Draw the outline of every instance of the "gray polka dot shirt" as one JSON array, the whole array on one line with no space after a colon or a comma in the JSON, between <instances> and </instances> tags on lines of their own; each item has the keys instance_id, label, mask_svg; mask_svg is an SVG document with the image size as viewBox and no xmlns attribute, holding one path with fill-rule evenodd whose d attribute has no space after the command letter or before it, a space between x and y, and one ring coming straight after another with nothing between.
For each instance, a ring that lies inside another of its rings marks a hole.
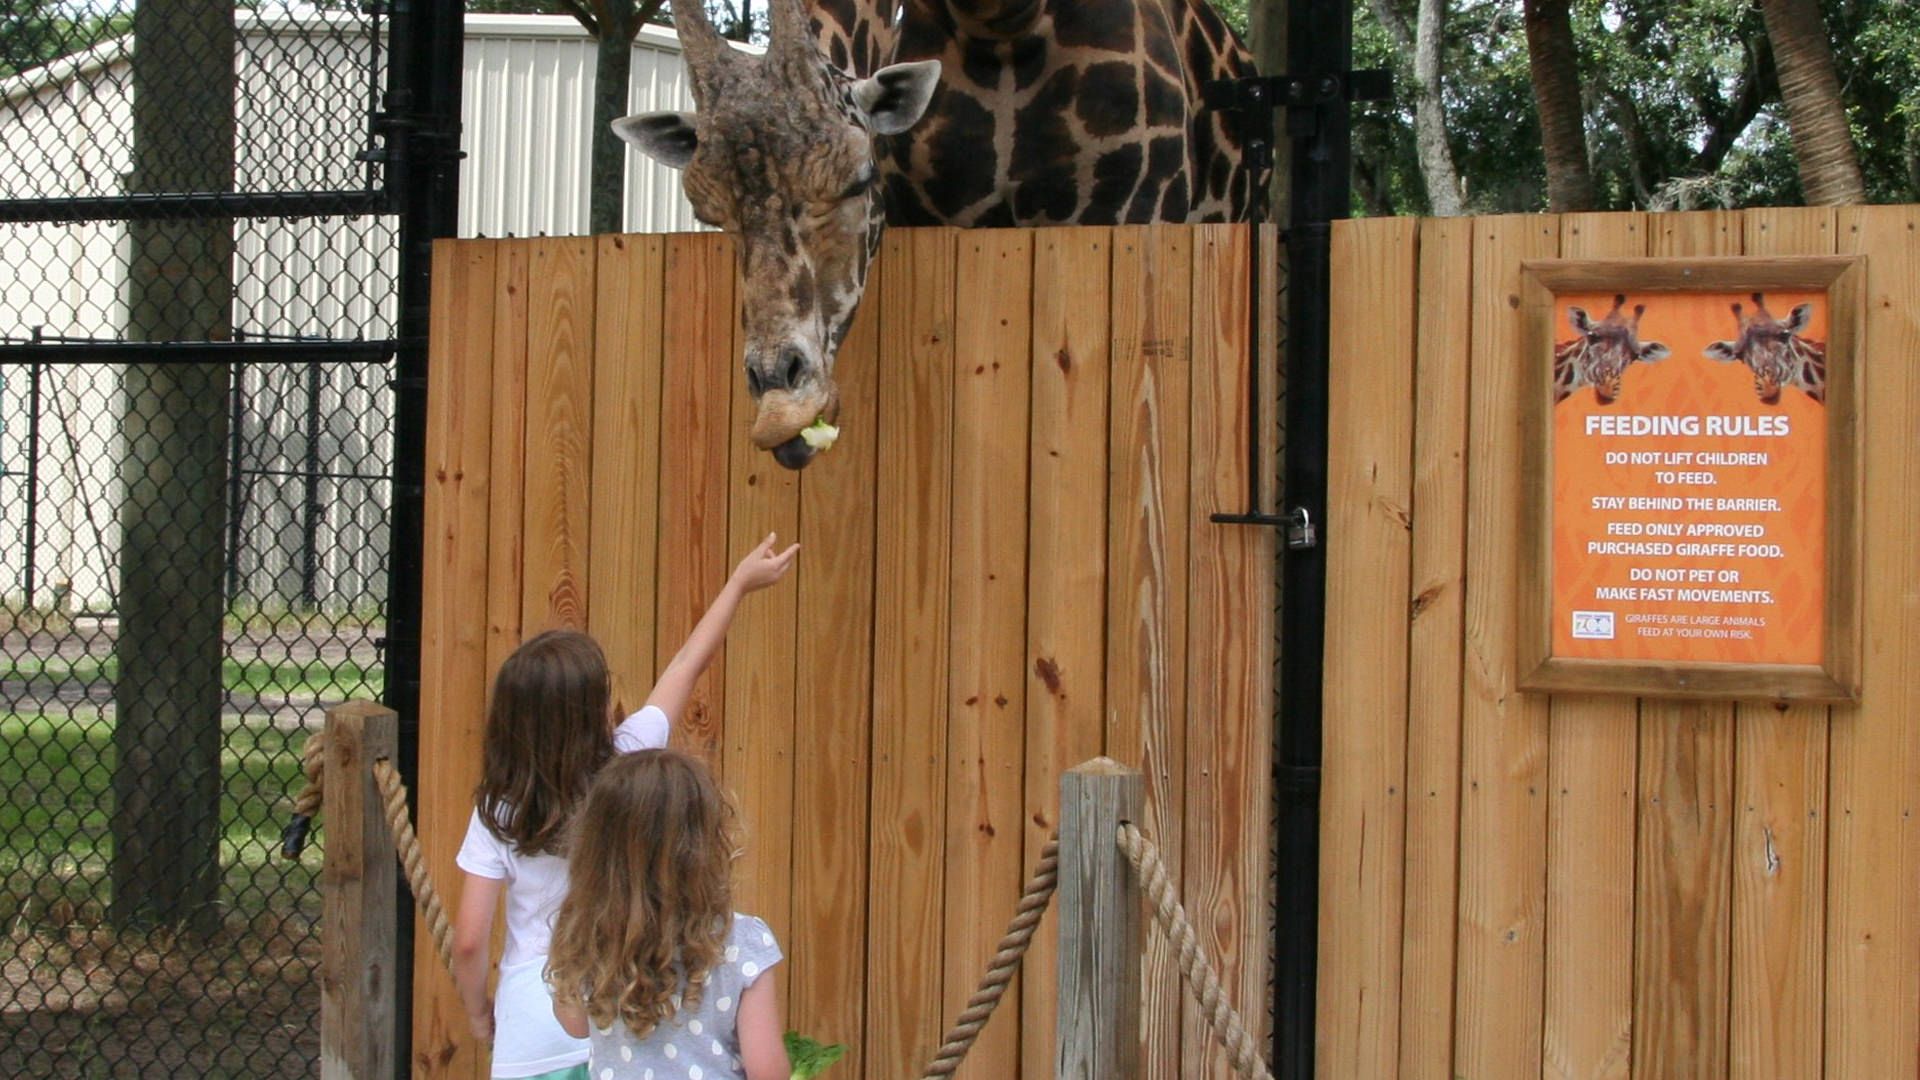
<instances>
[{"instance_id":1,"label":"gray polka dot shirt","mask_svg":"<svg viewBox=\"0 0 1920 1080\"><path fill-rule=\"evenodd\" d=\"M646 1040L636 1040L626 1026L617 1020L611 1029L592 1028L589 1067L591 1080L744 1080L736 1024L741 993L784 956L769 928L760 918L735 913L719 967L710 978L697 1010L680 1009L676 1015L660 1023Z\"/></svg>"}]
</instances>

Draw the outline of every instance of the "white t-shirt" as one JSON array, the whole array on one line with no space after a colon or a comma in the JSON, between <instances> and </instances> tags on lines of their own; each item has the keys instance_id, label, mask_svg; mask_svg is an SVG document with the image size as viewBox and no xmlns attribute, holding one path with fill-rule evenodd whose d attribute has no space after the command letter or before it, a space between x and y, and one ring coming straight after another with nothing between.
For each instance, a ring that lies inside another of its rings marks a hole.
<instances>
[{"instance_id":1,"label":"white t-shirt","mask_svg":"<svg viewBox=\"0 0 1920 1080\"><path fill-rule=\"evenodd\" d=\"M475 808L455 863L461 870L478 877L506 881L505 938L495 999L495 1035L491 1076L501 1079L534 1076L586 1061L589 1042L566 1035L552 1015L551 1002L543 977L555 917L567 887L567 861L556 854L522 854L487 830ZM667 746L670 721L661 709L648 705L625 719L614 731L613 746L617 754Z\"/></svg>"}]
</instances>

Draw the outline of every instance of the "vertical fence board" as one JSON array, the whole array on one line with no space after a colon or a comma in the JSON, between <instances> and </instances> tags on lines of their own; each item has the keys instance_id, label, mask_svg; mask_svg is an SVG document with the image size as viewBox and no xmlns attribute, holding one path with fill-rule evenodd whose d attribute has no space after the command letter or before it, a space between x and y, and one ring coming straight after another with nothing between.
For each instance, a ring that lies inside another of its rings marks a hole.
<instances>
[{"instance_id":1,"label":"vertical fence board","mask_svg":"<svg viewBox=\"0 0 1920 1080\"><path fill-rule=\"evenodd\" d=\"M1474 246L1468 501L1468 524L1463 713L1455 1072L1479 1080L1515 1080L1540 1074L1543 992L1548 717L1545 699L1515 690L1516 611L1511 592L1519 554L1515 527L1523 496L1519 430L1520 388L1527 384L1514 360L1521 334L1518 320L1519 260L1557 254L1558 221L1551 217L1515 215L1478 221Z\"/></svg>"},{"instance_id":2,"label":"vertical fence board","mask_svg":"<svg viewBox=\"0 0 1920 1080\"><path fill-rule=\"evenodd\" d=\"M660 502L657 580L656 671L672 659L729 573L727 532L729 451L734 441L730 407L739 391L734 340L734 259L730 240L717 234L669 235L664 256L663 359L660 423ZM702 755L717 768L722 766L726 653L723 649L697 687L674 731L674 743Z\"/></svg>"},{"instance_id":3,"label":"vertical fence board","mask_svg":"<svg viewBox=\"0 0 1920 1080\"><path fill-rule=\"evenodd\" d=\"M1107 416L1111 235L1107 229L1079 228L1040 231L1034 240L1027 588L1026 833L1026 862L1031 866L1058 820L1059 775L1079 762L1102 753L1104 732ZM1054 1063L1055 1003L1053 994L1026 994L1021 1001L1023 1074L1042 1077ZM1048 972L1056 967L1057 923L1044 918L1028 952L1029 971Z\"/></svg>"},{"instance_id":4,"label":"vertical fence board","mask_svg":"<svg viewBox=\"0 0 1920 1080\"><path fill-rule=\"evenodd\" d=\"M1566 695L1550 701L1546 955L1546 996L1543 1008L1543 1075L1554 1080L1624 1080L1629 1075L1632 1038L1632 953L1616 946L1633 934L1634 796L1637 738L1637 702L1627 697ZM1646 254L1648 216L1636 214L1577 214L1561 218L1561 256L1568 258L1630 257ZM1555 341L1571 331L1556 323Z\"/></svg>"},{"instance_id":5,"label":"vertical fence board","mask_svg":"<svg viewBox=\"0 0 1920 1080\"><path fill-rule=\"evenodd\" d=\"M494 305L499 248L482 242L442 241L435 244L429 362L434 378L429 397L425 459L426 497L422 575L423 596L421 718L418 737L419 760L435 765L422 771L417 826L430 870L441 883L458 880L453 860L468 819L468 794L477 777L487 692L488 590L472 583L488 581L490 496L492 491ZM439 973L439 959L430 938L418 936L414 956L414 1044L423 1050L412 1057L412 1074L430 1080L484 1075L484 1058L467 1037L464 1010L449 979Z\"/></svg>"},{"instance_id":6,"label":"vertical fence board","mask_svg":"<svg viewBox=\"0 0 1920 1080\"><path fill-rule=\"evenodd\" d=\"M1460 218L1421 222L1412 489L1412 548L1407 602L1408 644L1404 938L1401 983L1400 1074L1403 1080L1452 1080L1461 723L1461 660L1465 578L1466 486L1473 223Z\"/></svg>"},{"instance_id":7,"label":"vertical fence board","mask_svg":"<svg viewBox=\"0 0 1920 1080\"><path fill-rule=\"evenodd\" d=\"M1730 940L1730 867L1733 746L1730 705L1715 702L1647 703L1641 737L1638 784L1640 802L1634 936L1635 998L1634 1078L1679 1078L1726 1074L1727 1016Z\"/></svg>"},{"instance_id":8,"label":"vertical fence board","mask_svg":"<svg viewBox=\"0 0 1920 1080\"><path fill-rule=\"evenodd\" d=\"M862 883L868 881L868 790L873 673L875 472L878 442L879 304L864 304L840 350L835 371L842 395L841 435L829 453L802 473L799 536L803 549L794 586L798 599L794 717L802 732L795 745L792 929L787 946L792 968L784 973L791 1007L790 1025L823 1041L848 1046L847 1056L835 1067L837 1080L862 1080L867 1075L865 1053L868 898ZM885 262L876 265L867 284L872 296L882 295Z\"/></svg>"},{"instance_id":9,"label":"vertical fence board","mask_svg":"<svg viewBox=\"0 0 1920 1080\"><path fill-rule=\"evenodd\" d=\"M1212 523L1209 514L1245 511L1248 487L1248 233L1230 226L1194 229L1192 416L1190 531L1188 714L1183 894L1187 909L1206 913L1198 928L1201 945L1216 964L1229 1001L1255 1002L1268 992L1269 880L1265 867L1271 799L1275 531ZM1227 1077L1232 1069L1191 1002L1183 1011L1182 1076ZM1265 1044L1266 1018L1260 1010L1242 1010L1257 1043Z\"/></svg>"},{"instance_id":10,"label":"vertical fence board","mask_svg":"<svg viewBox=\"0 0 1920 1080\"><path fill-rule=\"evenodd\" d=\"M953 416L954 443L973 452L954 455L952 477L948 722L943 1017L956 1017L974 992L1024 882L1025 671L1028 441L1016 435L1027 431L1029 389L1026 366L1013 360L1029 351L1034 238L1030 232L974 229L957 237L956 309L981 313L956 325ZM1024 985L1049 986L1045 972L1029 966L1036 978L1012 985L1003 1004L1005 1020L987 1025L957 1076L984 1080L1018 1074L1020 1026L1015 1022Z\"/></svg>"},{"instance_id":11,"label":"vertical fence board","mask_svg":"<svg viewBox=\"0 0 1920 1080\"><path fill-rule=\"evenodd\" d=\"M623 714L639 709L650 689L655 665L656 564L657 560L662 301L664 242L659 236L612 236L599 238L593 386L595 422L592 431L593 486L588 547L588 628L604 649L613 678L614 694Z\"/></svg>"},{"instance_id":12,"label":"vertical fence board","mask_svg":"<svg viewBox=\"0 0 1920 1080\"><path fill-rule=\"evenodd\" d=\"M736 901L742 910L764 917L782 942L790 939L794 779L797 591L789 581L750 598L739 608L729 640L724 686L726 715L737 719L725 729L724 770L726 785L740 812L745 854L735 866ZM744 404L735 410L729 439L730 477L727 485L729 553L724 565L729 569L772 532L781 548L795 541L799 528L800 474L780 466L771 453L754 448L749 437L754 410ZM785 1016L791 985L782 981L775 983ZM737 332L731 356L743 355L745 343ZM733 326L739 327L740 297L735 296Z\"/></svg>"},{"instance_id":13,"label":"vertical fence board","mask_svg":"<svg viewBox=\"0 0 1920 1080\"><path fill-rule=\"evenodd\" d=\"M543 629L562 626L585 630L588 613L584 578L587 572L593 412L593 342L595 249L590 238L563 238L534 241L530 255L527 398L524 478L522 607L525 626Z\"/></svg>"},{"instance_id":14,"label":"vertical fence board","mask_svg":"<svg viewBox=\"0 0 1920 1080\"><path fill-rule=\"evenodd\" d=\"M1913 522L1920 517L1920 374L1912 359L1920 353L1920 240L1920 211L1910 206L1843 210L1840 249L1869 257L1864 349L1858 382L1866 466L1859 502L1865 518L1863 705L1834 708L1831 732L1825 1076L1910 1076L1920 1070L1920 962L1920 914L1914 902L1915 881L1920 881L1920 834L1912 813L1920 782L1920 671L1920 544L1914 543Z\"/></svg>"},{"instance_id":15,"label":"vertical fence board","mask_svg":"<svg viewBox=\"0 0 1920 1080\"><path fill-rule=\"evenodd\" d=\"M1188 232L1175 227L1118 228L1114 234L1109 446L1107 755L1125 763L1139 762L1145 785L1144 831L1155 841L1177 889L1179 882L1185 754L1187 500L1192 251ZM1142 1074L1145 1080L1176 1080L1182 989L1175 956L1163 932L1151 930L1142 961Z\"/></svg>"},{"instance_id":16,"label":"vertical fence board","mask_svg":"<svg viewBox=\"0 0 1920 1080\"><path fill-rule=\"evenodd\" d=\"M1790 1080L1821 1075L1825 973L1823 963L1826 891L1826 827L1828 708L1809 704L1782 709L1765 704L1741 704L1736 708L1731 967L1730 1076L1736 1080ZM1748 210L1744 215L1744 248L1748 255L1832 254L1836 244L1834 211L1828 209Z\"/></svg>"},{"instance_id":17,"label":"vertical fence board","mask_svg":"<svg viewBox=\"0 0 1920 1080\"><path fill-rule=\"evenodd\" d=\"M532 243L528 241L501 243L497 268L494 345L491 471L492 487L488 516L487 621L488 635L485 679L490 680L502 661L520 644L522 633L521 585L524 557L523 514L528 362L528 293ZM471 750L472 782L479 781L480 750L477 741Z\"/></svg>"},{"instance_id":18,"label":"vertical fence board","mask_svg":"<svg viewBox=\"0 0 1920 1080\"><path fill-rule=\"evenodd\" d=\"M875 621L868 984L879 991L868 1003L868 1072L873 1077L904 1075L924 1062L938 1042L943 994L943 891L949 563L956 230L889 232L880 258L893 267L882 282L880 445L876 492Z\"/></svg>"},{"instance_id":19,"label":"vertical fence board","mask_svg":"<svg viewBox=\"0 0 1920 1080\"><path fill-rule=\"evenodd\" d=\"M1324 679L1348 691L1326 699L1324 710L1319 903L1322 916L1316 1009L1346 1018L1336 1036L1318 1041L1315 1063L1327 1076L1392 1078L1397 1074L1404 860L1407 642L1405 633L1381 634L1375 612L1399 609L1408 593L1414 416L1415 307L1403 301L1414 293L1418 272L1418 221L1399 218L1365 223L1336 222L1332 266L1332 349L1348 361L1329 368L1329 428L1346 434L1328 444L1328 486L1342 494L1328 506L1327 532L1341 539L1328 550L1327 592L1343 598L1326 613ZM1341 242L1340 235L1365 229L1366 243Z\"/></svg>"},{"instance_id":20,"label":"vertical fence board","mask_svg":"<svg viewBox=\"0 0 1920 1080\"><path fill-rule=\"evenodd\" d=\"M1638 813L1640 828L1635 885L1635 1050L1632 1074L1637 1077L1698 1075L1697 1069L1726 1069L1729 1043L1727 996L1731 991L1733 775L1734 707L1729 703L1684 704L1649 699L1641 703ZM1704 213L1655 218L1665 224L1650 245L1655 255L1733 255L1742 249L1740 219L1731 215Z\"/></svg>"}]
</instances>

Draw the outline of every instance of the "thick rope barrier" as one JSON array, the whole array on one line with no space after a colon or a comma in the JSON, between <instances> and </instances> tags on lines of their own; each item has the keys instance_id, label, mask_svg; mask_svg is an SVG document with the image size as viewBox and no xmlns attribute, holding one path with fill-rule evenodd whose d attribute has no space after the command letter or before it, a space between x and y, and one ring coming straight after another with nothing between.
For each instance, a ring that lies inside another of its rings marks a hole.
<instances>
[{"instance_id":1,"label":"thick rope barrier","mask_svg":"<svg viewBox=\"0 0 1920 1080\"><path fill-rule=\"evenodd\" d=\"M1030 944L1031 938L1056 888L1058 864L1058 836L1056 832L1044 845L1034 872L1017 905L1015 914L989 963L981 984L951 1028L922 1075L922 1080L938 1080L952 1075L958 1068L993 1012Z\"/></svg>"},{"instance_id":2,"label":"thick rope barrier","mask_svg":"<svg viewBox=\"0 0 1920 1080\"><path fill-rule=\"evenodd\" d=\"M391 763L381 758L373 763L372 772L383 801L383 809L397 857L403 869L410 890L443 964L452 972L452 928L425 861L407 808L407 789ZM326 757L324 732L317 732L309 736L302 749L302 766L307 783L294 802L294 813L282 837L282 857L292 859L301 857L312 820L319 812L323 801Z\"/></svg>"},{"instance_id":3,"label":"thick rope barrier","mask_svg":"<svg viewBox=\"0 0 1920 1080\"><path fill-rule=\"evenodd\" d=\"M988 964L979 987L969 999L924 1072L921 1080L941 1080L954 1074L996 1008L1030 944L1032 936L1057 886L1058 842L1057 833L1044 844L1034 872L1016 906L1015 913ZM396 852L421 915L443 964L452 971L452 929L427 866L408 812L406 786L390 763L379 759L372 766ZM307 784L295 801L295 817L283 839L283 850L296 838L303 843L309 820L318 812L322 797L325 767L324 737L318 733L309 737L302 752ZM297 845L288 857L298 857Z\"/></svg>"},{"instance_id":4,"label":"thick rope barrier","mask_svg":"<svg viewBox=\"0 0 1920 1080\"><path fill-rule=\"evenodd\" d=\"M324 792L325 741L323 732L315 732L308 737L302 747L302 769L306 783L294 803L294 812L282 836L281 854L284 859L298 859L304 850L313 819L320 811Z\"/></svg>"},{"instance_id":5,"label":"thick rope barrier","mask_svg":"<svg viewBox=\"0 0 1920 1080\"><path fill-rule=\"evenodd\" d=\"M1240 1075L1274 1080L1271 1072L1237 1013L1227 1001L1218 975L1200 949L1194 930L1175 893L1169 874L1160 858L1156 847L1132 823L1122 823L1117 830L1118 843L1136 870L1154 914L1175 947L1180 969L1211 1030L1229 1055L1230 1064Z\"/></svg>"},{"instance_id":6,"label":"thick rope barrier","mask_svg":"<svg viewBox=\"0 0 1920 1080\"><path fill-rule=\"evenodd\" d=\"M395 847L420 914L431 935L438 955L449 972L453 970L453 931L421 851L408 810L406 787L390 762L383 759L374 762L373 775L383 797L386 816Z\"/></svg>"},{"instance_id":7,"label":"thick rope barrier","mask_svg":"<svg viewBox=\"0 0 1920 1080\"><path fill-rule=\"evenodd\" d=\"M1272 1075L1235 1010L1225 1000L1219 977L1200 949L1194 931L1173 890L1170 878L1153 844L1131 824L1121 824L1116 840L1134 867L1156 917L1175 946L1179 966L1210 1028L1229 1054L1232 1067L1243 1076L1272 1080ZM1039 860L979 985L922 1074L921 1080L943 1080L956 1072L998 1004L1022 960L1057 885L1059 847L1057 833L1044 844ZM389 761L377 760L372 767L395 848L420 913L444 966L452 970L452 929L424 859L408 810L406 787ZM295 816L282 847L291 847L296 831L303 840L308 822L319 807L324 779L323 737L316 733L303 747L303 767L309 782L295 802ZM288 857L298 857L296 845Z\"/></svg>"}]
</instances>

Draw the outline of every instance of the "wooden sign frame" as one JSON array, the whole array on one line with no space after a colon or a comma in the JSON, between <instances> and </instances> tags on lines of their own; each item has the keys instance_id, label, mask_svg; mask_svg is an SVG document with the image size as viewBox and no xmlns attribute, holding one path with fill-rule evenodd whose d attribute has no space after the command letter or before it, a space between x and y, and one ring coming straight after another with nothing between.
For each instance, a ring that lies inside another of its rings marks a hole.
<instances>
[{"instance_id":1,"label":"wooden sign frame","mask_svg":"<svg viewBox=\"0 0 1920 1080\"><path fill-rule=\"evenodd\" d=\"M1828 702L1858 701L1860 680L1862 535L1858 505L1861 466L1859 394L1865 271L1864 256L1811 256L1523 261L1520 303L1522 352L1522 490L1518 686L1527 691L1627 694L1650 697ZM1827 298L1825 548L1822 657L1819 663L1732 663L1655 658L1621 659L1554 655L1554 351L1567 326L1558 322L1558 296L1612 292L1642 299L1658 294L1746 294L1791 291L1824 292Z\"/></svg>"}]
</instances>

